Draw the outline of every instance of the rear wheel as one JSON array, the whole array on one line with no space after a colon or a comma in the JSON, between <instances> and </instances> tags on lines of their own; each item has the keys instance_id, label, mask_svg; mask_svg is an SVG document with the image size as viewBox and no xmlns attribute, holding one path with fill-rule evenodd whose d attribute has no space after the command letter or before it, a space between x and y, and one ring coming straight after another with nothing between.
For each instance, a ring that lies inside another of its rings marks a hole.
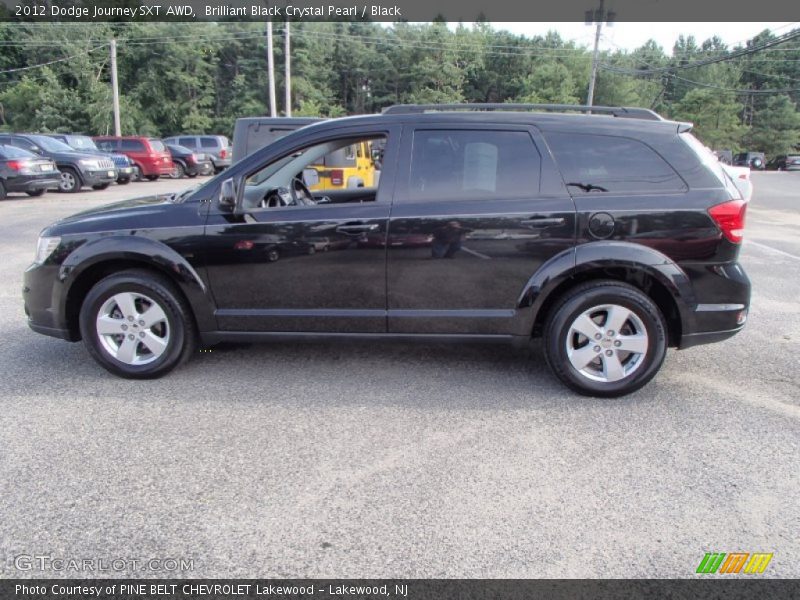
<instances>
[{"instance_id":1,"label":"rear wheel","mask_svg":"<svg viewBox=\"0 0 800 600\"><path fill-rule=\"evenodd\" d=\"M144 177L149 181L156 181L158 178L159 180L159 175L148 175Z\"/></svg>"},{"instance_id":2,"label":"rear wheel","mask_svg":"<svg viewBox=\"0 0 800 600\"><path fill-rule=\"evenodd\" d=\"M178 179L182 178L185 174L185 170L183 166L180 162L173 162L173 168L170 174L171 179Z\"/></svg>"},{"instance_id":3,"label":"rear wheel","mask_svg":"<svg viewBox=\"0 0 800 600\"><path fill-rule=\"evenodd\" d=\"M31 197L38 197L42 196L45 192L47 190L43 189L39 189L37 190L28 191L25 193Z\"/></svg>"},{"instance_id":4,"label":"rear wheel","mask_svg":"<svg viewBox=\"0 0 800 600\"><path fill-rule=\"evenodd\" d=\"M82 184L80 177L76 171L69 167L60 168L60 174L59 191L66 193L75 193L81 190Z\"/></svg>"},{"instance_id":5,"label":"rear wheel","mask_svg":"<svg viewBox=\"0 0 800 600\"><path fill-rule=\"evenodd\" d=\"M659 309L651 299L635 287L615 281L598 281L581 285L571 290L554 306L545 324L544 343L545 357L553 373L570 388L582 394L600 397L617 397L633 392L648 383L660 369L666 354L667 338L665 321Z\"/></svg>"},{"instance_id":6,"label":"rear wheel","mask_svg":"<svg viewBox=\"0 0 800 600\"><path fill-rule=\"evenodd\" d=\"M161 276L142 270L130 270L109 276L96 284L89 292L82 305L80 313L80 330L87 350L98 363L110 372L126 378L155 378L165 374L190 357L196 346L196 333L189 306L170 282Z\"/></svg>"}]
</instances>

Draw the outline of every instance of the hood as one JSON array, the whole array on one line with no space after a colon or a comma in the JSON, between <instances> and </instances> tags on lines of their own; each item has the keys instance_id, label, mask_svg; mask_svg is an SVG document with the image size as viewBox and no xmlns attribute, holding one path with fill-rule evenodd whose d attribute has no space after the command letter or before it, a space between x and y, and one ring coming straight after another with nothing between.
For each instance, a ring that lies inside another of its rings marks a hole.
<instances>
[{"instance_id":1,"label":"hood","mask_svg":"<svg viewBox=\"0 0 800 600\"><path fill-rule=\"evenodd\" d=\"M54 160L64 162L76 162L79 160L97 160L98 155L82 151L68 152L51 152L43 149L43 155Z\"/></svg>"},{"instance_id":2,"label":"hood","mask_svg":"<svg viewBox=\"0 0 800 600\"><path fill-rule=\"evenodd\" d=\"M126 200L80 212L58 221L47 228L46 235L62 235L74 233L83 233L104 231L146 229L154 227L163 226L167 215L176 206L172 201L174 194L163 194Z\"/></svg>"}]
</instances>

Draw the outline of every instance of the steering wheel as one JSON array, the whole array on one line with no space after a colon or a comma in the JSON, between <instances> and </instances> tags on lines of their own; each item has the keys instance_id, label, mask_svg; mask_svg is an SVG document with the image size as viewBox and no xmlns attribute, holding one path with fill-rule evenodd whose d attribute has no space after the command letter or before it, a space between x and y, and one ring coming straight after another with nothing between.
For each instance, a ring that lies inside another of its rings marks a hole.
<instances>
[{"instance_id":1,"label":"steering wheel","mask_svg":"<svg viewBox=\"0 0 800 600\"><path fill-rule=\"evenodd\" d=\"M305 184L299 177L294 177L289 186L294 205L312 205L316 204L313 196L308 188Z\"/></svg>"}]
</instances>

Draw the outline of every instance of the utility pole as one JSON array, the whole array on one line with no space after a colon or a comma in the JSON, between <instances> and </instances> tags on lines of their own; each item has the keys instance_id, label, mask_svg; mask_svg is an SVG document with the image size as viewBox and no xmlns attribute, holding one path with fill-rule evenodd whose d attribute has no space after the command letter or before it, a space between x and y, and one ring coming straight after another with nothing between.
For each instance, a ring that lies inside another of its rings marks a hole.
<instances>
[{"instance_id":1,"label":"utility pole","mask_svg":"<svg viewBox=\"0 0 800 600\"><path fill-rule=\"evenodd\" d=\"M269 95L270 117L277 117L275 81L273 43L272 21L268 20L266 25L267 29L267 53L268 67Z\"/></svg>"},{"instance_id":2,"label":"utility pole","mask_svg":"<svg viewBox=\"0 0 800 600\"><path fill-rule=\"evenodd\" d=\"M612 27L616 14L610 11L605 11L604 0L600 0L599 8L593 11L591 10L585 12L585 25L591 25L596 22L596 29L593 56L591 73L590 77L587 101L588 107L593 105L595 85L599 60L599 43L601 34L602 26L604 22Z\"/></svg>"},{"instance_id":3,"label":"utility pole","mask_svg":"<svg viewBox=\"0 0 800 600\"><path fill-rule=\"evenodd\" d=\"M117 71L117 61L116 40L112 38L110 42L110 52L111 70L112 90L113 106L114 126L115 136L120 137L121 133L120 108L119 101L118 76Z\"/></svg>"},{"instance_id":4,"label":"utility pole","mask_svg":"<svg viewBox=\"0 0 800 600\"><path fill-rule=\"evenodd\" d=\"M291 85L291 73L290 40L290 24L288 18L285 23L285 46L284 50L285 60L285 117L292 117Z\"/></svg>"}]
</instances>

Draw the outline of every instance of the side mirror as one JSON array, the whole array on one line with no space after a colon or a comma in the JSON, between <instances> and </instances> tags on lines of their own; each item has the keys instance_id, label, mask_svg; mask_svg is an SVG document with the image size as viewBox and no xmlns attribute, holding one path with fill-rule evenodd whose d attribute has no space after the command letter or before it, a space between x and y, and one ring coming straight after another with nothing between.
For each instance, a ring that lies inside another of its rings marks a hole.
<instances>
[{"instance_id":1,"label":"side mirror","mask_svg":"<svg viewBox=\"0 0 800 600\"><path fill-rule=\"evenodd\" d=\"M220 190L219 203L221 209L227 210L232 212L235 210L237 201L237 195L235 183L231 177L222 181Z\"/></svg>"},{"instance_id":2,"label":"side mirror","mask_svg":"<svg viewBox=\"0 0 800 600\"><path fill-rule=\"evenodd\" d=\"M319 178L319 174L316 169L311 168L303 169L302 177L303 181L306 186L310 188L310 187L318 185L320 181Z\"/></svg>"}]
</instances>

